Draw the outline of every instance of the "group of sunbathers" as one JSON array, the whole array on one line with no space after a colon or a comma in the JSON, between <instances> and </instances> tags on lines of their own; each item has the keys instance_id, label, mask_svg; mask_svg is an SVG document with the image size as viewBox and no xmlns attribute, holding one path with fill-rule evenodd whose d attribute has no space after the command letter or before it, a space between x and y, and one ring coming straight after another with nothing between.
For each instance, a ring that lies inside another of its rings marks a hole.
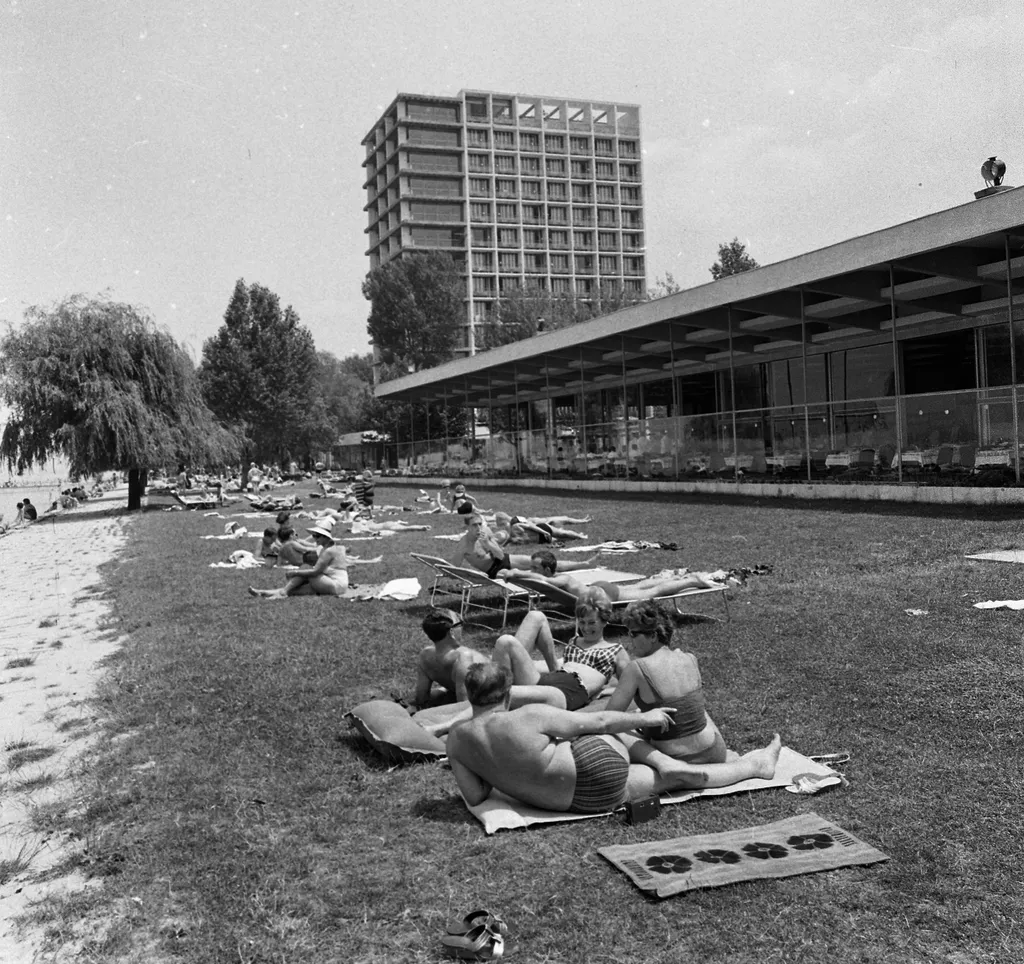
<instances>
[{"instance_id":1,"label":"group of sunbathers","mask_svg":"<svg viewBox=\"0 0 1024 964\"><path fill-rule=\"evenodd\" d=\"M433 730L447 736L447 754L461 793L471 806L484 801L494 787L526 803L554 811L597 814L660 791L726 786L749 778L772 778L782 744L777 734L767 746L741 756L727 750L719 730L706 711L696 656L673 647L676 624L654 598L693 588L720 588L727 573L693 573L650 579L626 586L600 581L588 585L572 574L595 566L598 556L576 562L557 559L550 549L539 547L531 554L508 552L518 541L548 543L543 537L584 538L563 527L591 522L564 516L520 518L498 511L492 527L462 487L467 527L454 552L453 563L472 566L493 578L541 579L576 596L577 631L558 660L550 624L543 612L529 611L516 633L498 637L490 658L461 642L461 618L450 610L431 608L421 626L431 642L420 653L414 702L418 706L429 704L434 683L470 707ZM351 512L326 510L308 530L312 543L297 539L285 513L264 536L276 535L278 560L295 566L283 588L249 590L253 595L275 599L314 594L341 595L348 587L348 565L381 559L360 560L335 541L335 525ZM630 601L623 617L632 653L620 642L606 640L614 601ZM615 677L618 682L605 707L587 710ZM543 668L533 661L535 651L543 658Z\"/></svg>"},{"instance_id":2,"label":"group of sunbathers","mask_svg":"<svg viewBox=\"0 0 1024 964\"><path fill-rule=\"evenodd\" d=\"M432 609L422 623L431 644L420 652L414 701L418 706L428 702L435 682L458 700L468 700L470 708L432 730L447 734L447 754L459 787L469 806L480 804L494 788L528 804L557 812L601 813L653 793L730 785L750 778L772 778L782 745L777 733L767 746L741 756L727 750L720 732L707 713L696 656L674 648L675 626L670 615L653 600L633 601L624 613L633 658L622 644L604 638L612 615L610 600L600 588L589 588L576 607L577 634L566 646L559 664L548 619L539 610L528 613L515 635L500 635L490 658L462 643L459 616L450 610ZM605 707L581 712L604 690L614 676L619 680ZM544 670L533 661L533 650L543 656Z\"/></svg>"}]
</instances>

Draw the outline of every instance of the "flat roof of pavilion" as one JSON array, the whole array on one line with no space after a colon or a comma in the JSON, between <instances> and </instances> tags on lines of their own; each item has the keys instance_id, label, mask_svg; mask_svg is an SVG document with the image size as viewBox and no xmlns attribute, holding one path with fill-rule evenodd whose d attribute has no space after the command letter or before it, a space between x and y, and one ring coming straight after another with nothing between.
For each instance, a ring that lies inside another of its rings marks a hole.
<instances>
[{"instance_id":1,"label":"flat roof of pavilion","mask_svg":"<svg viewBox=\"0 0 1024 964\"><path fill-rule=\"evenodd\" d=\"M898 332L942 319L966 319L1006 309L1008 296L1006 262L1008 243L1011 256L1011 279L1024 277L1024 190L1021 186L921 218L564 328L379 384L374 391L378 398L399 401L438 401L482 407L621 384L624 374L632 382L721 365L731 357L738 366L799 350L805 334L808 348L817 350L891 331L892 307L895 303ZM1024 296L1024 283L1011 280L1013 298Z\"/></svg>"}]
</instances>

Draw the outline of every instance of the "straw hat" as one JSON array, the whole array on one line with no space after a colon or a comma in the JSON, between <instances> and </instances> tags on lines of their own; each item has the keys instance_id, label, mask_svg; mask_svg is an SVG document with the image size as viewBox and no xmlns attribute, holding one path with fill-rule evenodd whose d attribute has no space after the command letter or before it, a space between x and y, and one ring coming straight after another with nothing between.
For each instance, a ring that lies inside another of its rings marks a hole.
<instances>
[{"instance_id":1,"label":"straw hat","mask_svg":"<svg viewBox=\"0 0 1024 964\"><path fill-rule=\"evenodd\" d=\"M308 528L307 532L316 535L320 535L329 539L334 540L333 532L335 521L333 517L318 521L317 525Z\"/></svg>"}]
</instances>

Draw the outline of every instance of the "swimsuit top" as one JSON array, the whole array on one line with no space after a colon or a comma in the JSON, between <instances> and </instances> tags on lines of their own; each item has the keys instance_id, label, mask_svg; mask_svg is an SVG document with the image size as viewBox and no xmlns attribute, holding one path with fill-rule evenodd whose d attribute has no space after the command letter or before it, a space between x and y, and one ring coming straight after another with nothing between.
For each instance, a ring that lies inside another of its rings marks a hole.
<instances>
[{"instance_id":1,"label":"swimsuit top","mask_svg":"<svg viewBox=\"0 0 1024 964\"><path fill-rule=\"evenodd\" d=\"M640 731L645 739L662 741L675 739L700 733L707 725L705 701L696 657L690 653L679 653L686 660L677 679L686 691L674 698L667 698L661 695L645 665L645 657L633 661L656 698L649 702L643 698L638 690L634 695L635 704L643 711L663 707L676 709L673 721L666 729L651 727ZM669 686L674 689L679 687Z\"/></svg>"},{"instance_id":2,"label":"swimsuit top","mask_svg":"<svg viewBox=\"0 0 1024 964\"><path fill-rule=\"evenodd\" d=\"M582 649L573 642L568 642L565 647L563 655L563 663L574 663L591 668L602 674L608 681L615 672L616 658L623 648L621 644L596 646L588 649Z\"/></svg>"}]
</instances>

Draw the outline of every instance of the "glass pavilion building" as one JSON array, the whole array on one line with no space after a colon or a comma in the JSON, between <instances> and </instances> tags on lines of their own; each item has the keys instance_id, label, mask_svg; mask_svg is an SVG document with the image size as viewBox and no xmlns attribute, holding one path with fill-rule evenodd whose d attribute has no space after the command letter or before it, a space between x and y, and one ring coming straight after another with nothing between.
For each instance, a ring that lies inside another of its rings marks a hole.
<instances>
[{"instance_id":1,"label":"glass pavilion building","mask_svg":"<svg viewBox=\"0 0 1024 964\"><path fill-rule=\"evenodd\" d=\"M537 337L381 384L376 395L385 400L473 407L478 413L473 437L414 437L414 424L396 421L386 457L388 467L416 474L520 476L678 480L705 478L808 481L836 477L849 480L996 485L1020 483L1024 388L1024 188L1005 190L961 206Z\"/></svg>"}]
</instances>

